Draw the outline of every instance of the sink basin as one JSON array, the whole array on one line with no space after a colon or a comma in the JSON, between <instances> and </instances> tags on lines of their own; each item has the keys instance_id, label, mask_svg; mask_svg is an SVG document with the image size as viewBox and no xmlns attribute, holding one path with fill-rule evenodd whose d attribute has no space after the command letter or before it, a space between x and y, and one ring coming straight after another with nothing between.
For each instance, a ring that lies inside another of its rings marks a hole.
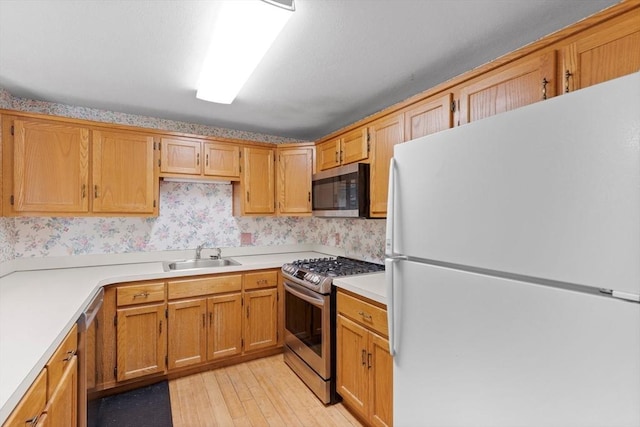
<instances>
[{"instance_id":1,"label":"sink basin","mask_svg":"<svg viewBox=\"0 0 640 427\"><path fill-rule=\"evenodd\" d=\"M197 259L185 260L169 262L164 262L163 267L165 271L184 270L210 268L229 266L240 265L240 263L228 258L222 258L220 259Z\"/></svg>"}]
</instances>

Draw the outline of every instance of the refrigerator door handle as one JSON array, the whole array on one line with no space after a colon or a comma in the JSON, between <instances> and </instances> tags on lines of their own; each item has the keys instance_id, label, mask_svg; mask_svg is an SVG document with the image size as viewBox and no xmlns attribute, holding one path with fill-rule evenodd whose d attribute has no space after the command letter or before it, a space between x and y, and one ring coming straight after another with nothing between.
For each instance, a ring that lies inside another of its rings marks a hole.
<instances>
[{"instance_id":1,"label":"refrigerator door handle","mask_svg":"<svg viewBox=\"0 0 640 427\"><path fill-rule=\"evenodd\" d=\"M386 257L393 257L394 253L394 228L395 204L395 192L396 170L396 163L395 158L391 157L390 162L389 173L388 190L387 211L386 230L385 253Z\"/></svg>"},{"instance_id":2,"label":"refrigerator door handle","mask_svg":"<svg viewBox=\"0 0 640 427\"><path fill-rule=\"evenodd\" d=\"M394 292L394 268L397 261L405 260L409 259L405 256L395 256L393 257L389 257L385 259L385 275L386 285L387 307L388 328L389 344L389 350L391 357L395 356L397 352L396 345L396 335L395 330L396 326L395 317Z\"/></svg>"}]
</instances>

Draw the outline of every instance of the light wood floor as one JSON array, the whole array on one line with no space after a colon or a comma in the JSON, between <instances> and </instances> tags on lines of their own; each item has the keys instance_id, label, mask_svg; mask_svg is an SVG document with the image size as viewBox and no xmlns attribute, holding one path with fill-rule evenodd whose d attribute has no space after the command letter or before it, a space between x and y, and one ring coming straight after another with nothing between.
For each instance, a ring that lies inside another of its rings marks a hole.
<instances>
[{"instance_id":1,"label":"light wood floor","mask_svg":"<svg viewBox=\"0 0 640 427\"><path fill-rule=\"evenodd\" d=\"M362 426L360 422L352 416L342 404L324 406L290 369L284 362L282 354L245 363L176 379L169 382L173 421L174 427L223 426Z\"/></svg>"}]
</instances>

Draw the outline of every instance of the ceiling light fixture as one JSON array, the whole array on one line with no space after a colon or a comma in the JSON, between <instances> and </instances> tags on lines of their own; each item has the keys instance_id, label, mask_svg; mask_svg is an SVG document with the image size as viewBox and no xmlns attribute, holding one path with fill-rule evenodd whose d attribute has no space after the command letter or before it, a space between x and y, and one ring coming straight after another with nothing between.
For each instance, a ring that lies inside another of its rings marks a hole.
<instances>
[{"instance_id":1,"label":"ceiling light fixture","mask_svg":"<svg viewBox=\"0 0 640 427\"><path fill-rule=\"evenodd\" d=\"M211 42L200 75L196 97L206 101L227 104L231 104L239 92L295 10L294 0L229 0L222 3L214 25Z\"/></svg>"}]
</instances>

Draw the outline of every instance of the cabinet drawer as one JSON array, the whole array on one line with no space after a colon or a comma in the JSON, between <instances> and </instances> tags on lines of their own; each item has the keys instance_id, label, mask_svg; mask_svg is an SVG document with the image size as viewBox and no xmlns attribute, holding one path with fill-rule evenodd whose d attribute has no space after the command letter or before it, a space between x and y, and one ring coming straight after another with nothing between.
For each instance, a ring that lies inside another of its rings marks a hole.
<instances>
[{"instance_id":1,"label":"cabinet drawer","mask_svg":"<svg viewBox=\"0 0 640 427\"><path fill-rule=\"evenodd\" d=\"M47 363L47 375L48 379L47 384L47 399L50 399L53 392L57 386L63 374L64 370L77 352L77 325L74 325L56 351Z\"/></svg>"},{"instance_id":2,"label":"cabinet drawer","mask_svg":"<svg viewBox=\"0 0 640 427\"><path fill-rule=\"evenodd\" d=\"M385 309L376 306L359 299L346 294L342 292L338 292L337 305L338 312L360 324L384 336L388 336L388 332L387 313Z\"/></svg>"},{"instance_id":3,"label":"cabinet drawer","mask_svg":"<svg viewBox=\"0 0 640 427\"><path fill-rule=\"evenodd\" d=\"M165 297L165 286L164 282L156 282L152 283L140 284L129 286L118 287L116 291L116 302L117 306L122 306L155 302L164 301Z\"/></svg>"},{"instance_id":4,"label":"cabinet drawer","mask_svg":"<svg viewBox=\"0 0 640 427\"><path fill-rule=\"evenodd\" d=\"M46 387L47 377L45 368L40 373L20 401L9 417L2 426L5 427L24 427L30 425L29 421L36 417L40 417L45 408L46 402Z\"/></svg>"},{"instance_id":5,"label":"cabinet drawer","mask_svg":"<svg viewBox=\"0 0 640 427\"><path fill-rule=\"evenodd\" d=\"M277 270L270 271L261 271L252 273L248 273L244 275L244 286L245 290L273 287L277 287Z\"/></svg>"},{"instance_id":6,"label":"cabinet drawer","mask_svg":"<svg viewBox=\"0 0 640 427\"><path fill-rule=\"evenodd\" d=\"M171 281L168 284L168 299L175 299L229 292L240 291L242 286L242 275L228 275L208 277Z\"/></svg>"}]
</instances>

